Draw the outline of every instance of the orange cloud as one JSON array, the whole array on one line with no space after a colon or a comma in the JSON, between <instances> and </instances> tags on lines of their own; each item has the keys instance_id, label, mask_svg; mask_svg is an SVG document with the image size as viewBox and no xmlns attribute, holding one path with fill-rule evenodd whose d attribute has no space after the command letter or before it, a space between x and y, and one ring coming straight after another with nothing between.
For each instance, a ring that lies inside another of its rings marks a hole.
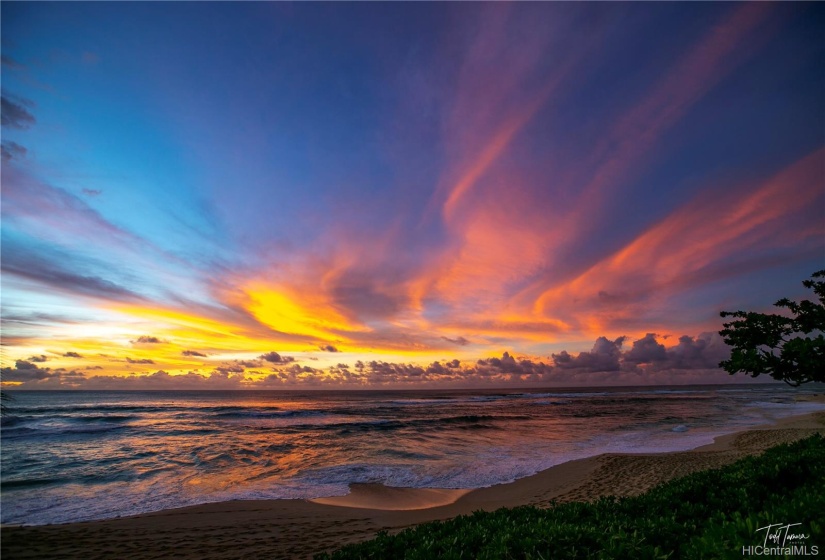
<instances>
[{"instance_id":1,"label":"orange cloud","mask_svg":"<svg viewBox=\"0 0 825 560\"><path fill-rule=\"evenodd\" d=\"M502 125L493 133L491 138L463 172L461 176L451 187L443 206L443 216L448 223L454 216L460 201L475 185L492 164L496 161L510 144L515 136L533 117L546 102L561 81L563 73L553 77L547 85L529 102L516 113L504 121Z\"/></svg>"},{"instance_id":2,"label":"orange cloud","mask_svg":"<svg viewBox=\"0 0 825 560\"><path fill-rule=\"evenodd\" d=\"M824 196L822 163L825 158L825 149L820 149L795 163L754 189L748 184L722 191L708 189L693 201L650 228L613 255L599 262L572 280L545 290L535 301L534 312L541 316L563 317L581 315L580 322L587 332L609 332L613 324L654 305L656 301L673 296L680 291L741 272L743 256L750 250L766 250L772 248L795 247L813 232L820 238L825 232L825 225L821 221L806 225L805 210L822 202ZM788 223L803 226L788 228Z\"/></svg>"},{"instance_id":3,"label":"orange cloud","mask_svg":"<svg viewBox=\"0 0 825 560\"><path fill-rule=\"evenodd\" d=\"M493 170L493 164L505 154L516 136L544 105L549 103L563 80L585 57L586 52L574 53L552 75L545 86L480 142L468 136L468 148L458 158L458 179L438 189L433 200L444 197L442 212L452 241L409 286L415 307L423 311L425 301L436 301L450 306L454 312L468 315L480 324L529 324L549 319L546 315L537 317L523 297L511 297L513 291L530 294L547 290L548 278L532 278L542 270L554 271L558 256L599 222L598 217L608 211L611 190L641 172L661 137L677 123L699 99L754 50L747 47L772 11L770 5L736 5L728 15L678 58L639 103L615 120L583 161L548 179L548 186L541 189L510 171ZM454 118L450 125L480 132L491 122L489 115L504 111L495 107L483 107L484 100L493 100L506 107L507 87L525 81L526 69L509 73L511 82L494 84L492 91L473 98L470 102L480 116L466 123ZM537 192L547 188L577 194L564 206L536 204ZM606 318L588 317L575 322L568 318L551 317L569 330L573 324L583 324L591 334L609 323ZM492 314L510 314L510 320L496 319ZM469 116L471 112L459 106L461 115ZM497 49L495 41L487 52Z\"/></svg>"},{"instance_id":4,"label":"orange cloud","mask_svg":"<svg viewBox=\"0 0 825 560\"><path fill-rule=\"evenodd\" d=\"M247 299L246 308L263 324L281 333L303 336L323 341L349 331L365 331L364 327L352 324L341 314L334 309L324 294L317 292L289 290L283 287L275 287L262 284L253 284L245 290Z\"/></svg>"}]
</instances>

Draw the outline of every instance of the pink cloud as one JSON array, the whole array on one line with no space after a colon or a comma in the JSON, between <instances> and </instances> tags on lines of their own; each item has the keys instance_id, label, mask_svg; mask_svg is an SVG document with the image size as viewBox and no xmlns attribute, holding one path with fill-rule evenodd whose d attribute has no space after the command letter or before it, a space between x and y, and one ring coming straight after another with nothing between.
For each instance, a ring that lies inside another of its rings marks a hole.
<instances>
[{"instance_id":1,"label":"pink cloud","mask_svg":"<svg viewBox=\"0 0 825 560\"><path fill-rule=\"evenodd\" d=\"M821 249L825 226L818 217L807 212L809 208L825 203L823 168L825 149L820 149L794 163L754 188L750 182L744 182L734 189L707 189L690 202L648 229L614 254L600 261L575 278L547 289L536 299L534 308L540 315L575 320L584 325L590 322L589 332L595 330L612 331L611 326L631 316L644 329L645 314L680 292L742 272L741 256L751 250L765 252L773 249L794 248L797 252L807 245L810 250Z\"/></svg>"}]
</instances>

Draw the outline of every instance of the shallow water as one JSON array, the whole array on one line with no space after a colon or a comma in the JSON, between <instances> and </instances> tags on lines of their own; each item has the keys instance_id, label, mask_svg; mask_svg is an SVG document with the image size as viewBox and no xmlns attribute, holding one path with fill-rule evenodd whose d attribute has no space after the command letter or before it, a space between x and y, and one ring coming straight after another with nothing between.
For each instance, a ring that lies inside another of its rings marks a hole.
<instances>
[{"instance_id":1,"label":"shallow water","mask_svg":"<svg viewBox=\"0 0 825 560\"><path fill-rule=\"evenodd\" d=\"M566 461L605 452L650 452L685 450L712 442L713 437L796 414L825 409L823 403L795 402L795 396L822 388L793 389L780 385L624 388L567 390L303 392L15 392L9 415L2 419L2 523L39 524L107 518L199 503L244 498L304 498L345 494L351 482L374 482L404 487L473 488L510 481Z\"/></svg>"}]
</instances>

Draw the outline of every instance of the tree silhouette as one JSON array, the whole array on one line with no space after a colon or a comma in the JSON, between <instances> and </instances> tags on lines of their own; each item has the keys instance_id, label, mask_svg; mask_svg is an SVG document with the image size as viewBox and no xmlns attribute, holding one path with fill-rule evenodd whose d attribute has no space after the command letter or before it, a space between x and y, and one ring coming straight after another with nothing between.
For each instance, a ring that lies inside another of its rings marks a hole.
<instances>
[{"instance_id":1,"label":"tree silhouette","mask_svg":"<svg viewBox=\"0 0 825 560\"><path fill-rule=\"evenodd\" d=\"M819 301L804 300L798 303L784 298L775 303L776 307L787 309L789 313L782 315L740 311L731 312L721 311L721 317L733 317L738 320L723 324L724 328L720 332L726 343L732 347L731 357L718 365L731 374L742 372L755 377L765 374L796 387L804 383L825 381L825 280L825 269L812 274L812 279L803 281L805 287L813 290Z\"/></svg>"}]
</instances>

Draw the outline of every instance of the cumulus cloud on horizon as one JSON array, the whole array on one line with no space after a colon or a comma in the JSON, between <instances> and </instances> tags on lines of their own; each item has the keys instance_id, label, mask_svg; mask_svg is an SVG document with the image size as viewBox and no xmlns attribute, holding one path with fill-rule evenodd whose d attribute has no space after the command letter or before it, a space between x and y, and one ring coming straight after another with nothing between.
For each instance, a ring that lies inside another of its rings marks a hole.
<instances>
[{"instance_id":1,"label":"cumulus cloud on horizon","mask_svg":"<svg viewBox=\"0 0 825 560\"><path fill-rule=\"evenodd\" d=\"M552 354L554 365L558 368L564 370L577 371L598 372L619 371L622 355L621 348L627 337L622 336L612 341L604 337L599 337L590 351L581 352L575 357L563 350L558 354Z\"/></svg>"},{"instance_id":2,"label":"cumulus cloud on horizon","mask_svg":"<svg viewBox=\"0 0 825 560\"><path fill-rule=\"evenodd\" d=\"M565 350L553 355L550 363L505 352L499 357L482 358L463 366L458 359L435 361L427 365L379 361L358 361L351 365L342 363L323 369L300 365L291 357L269 352L254 360L235 360L224 362L207 372L195 371L174 375L163 370L150 374L133 374L127 377L112 375L90 376L74 370L42 368L33 360L18 360L13 367L2 368L2 381L20 383L22 388L132 388L146 387L253 388L301 386L334 387L494 387L535 385L586 386L593 384L634 385L717 381L721 382L744 381L742 377L732 378L718 369L718 363L729 356L729 350L718 333L702 333L695 337L681 336L677 345L665 347L652 332L624 348L628 337L619 337L613 340L599 336L591 350L572 355ZM154 364L153 360L126 358L129 364ZM197 355L195 351L184 351L184 355Z\"/></svg>"}]
</instances>

